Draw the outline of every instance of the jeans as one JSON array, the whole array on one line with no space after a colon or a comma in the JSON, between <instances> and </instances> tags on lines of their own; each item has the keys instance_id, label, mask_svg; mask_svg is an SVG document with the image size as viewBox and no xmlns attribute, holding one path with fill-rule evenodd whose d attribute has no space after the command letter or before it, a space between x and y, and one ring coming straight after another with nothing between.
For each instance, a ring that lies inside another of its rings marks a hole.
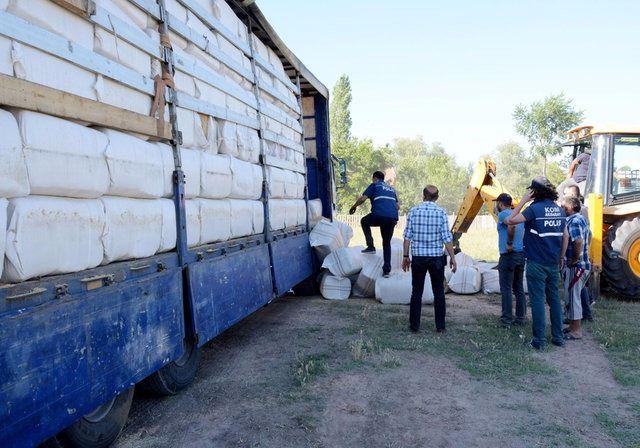
<instances>
[{"instance_id":1,"label":"jeans","mask_svg":"<svg viewBox=\"0 0 640 448\"><path fill-rule=\"evenodd\" d=\"M444 274L446 260L446 256L432 257L414 256L411 262L412 284L412 291L410 305L410 328L417 331L420 327L422 300L426 274L429 273L434 297L434 309L436 329L445 329L445 320L446 310L444 284L445 279Z\"/></svg>"},{"instance_id":2,"label":"jeans","mask_svg":"<svg viewBox=\"0 0 640 448\"><path fill-rule=\"evenodd\" d=\"M502 312L501 319L502 323L509 325L514 322L519 323L524 323L526 316L526 300L523 283L525 263L524 254L520 252L505 253L500 255L498 266L500 288L502 299ZM514 321L513 317L513 295L515 296L516 302L516 316Z\"/></svg>"},{"instance_id":3,"label":"jeans","mask_svg":"<svg viewBox=\"0 0 640 448\"><path fill-rule=\"evenodd\" d=\"M398 219L378 216L370 213L361 218L361 224L366 242L367 248L375 248L371 231L371 227L380 227L383 247L383 257L384 261L383 268L383 273L389 273L391 270L391 240L393 236L394 229Z\"/></svg>"},{"instance_id":4,"label":"jeans","mask_svg":"<svg viewBox=\"0 0 640 448\"><path fill-rule=\"evenodd\" d=\"M563 345L564 341L562 328L563 324L562 307L559 296L559 283L560 277L558 264L542 264L530 261L527 261L526 268L526 275L528 286L532 319L532 345L537 348L543 348L546 344L546 324L545 301L549 305L552 335L552 342L556 345Z\"/></svg>"},{"instance_id":5,"label":"jeans","mask_svg":"<svg viewBox=\"0 0 640 448\"><path fill-rule=\"evenodd\" d=\"M590 295L589 293L588 286L585 286L581 292L581 299L583 315L583 319L592 319L593 315L591 305Z\"/></svg>"}]
</instances>

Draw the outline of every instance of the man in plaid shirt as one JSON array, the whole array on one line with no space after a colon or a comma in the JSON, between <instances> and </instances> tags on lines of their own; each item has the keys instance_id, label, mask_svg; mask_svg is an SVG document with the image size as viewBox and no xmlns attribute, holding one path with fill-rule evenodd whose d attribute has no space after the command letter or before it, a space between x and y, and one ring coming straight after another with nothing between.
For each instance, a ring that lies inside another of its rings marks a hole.
<instances>
[{"instance_id":1,"label":"man in plaid shirt","mask_svg":"<svg viewBox=\"0 0 640 448\"><path fill-rule=\"evenodd\" d=\"M444 272L447 260L443 247L448 251L452 271L456 272L456 264L452 242L453 238L449 228L446 212L440 207L435 204L439 194L437 187L429 185L423 189L423 203L412 208L408 214L404 235L403 270L407 271L411 266L412 278L412 290L410 306L410 330L418 333L420 325L422 299L426 274L429 273L434 297L434 307L436 328L436 332L444 332L446 311L444 285L445 277ZM408 252L411 251L411 260Z\"/></svg>"},{"instance_id":2,"label":"man in plaid shirt","mask_svg":"<svg viewBox=\"0 0 640 448\"><path fill-rule=\"evenodd\" d=\"M564 339L575 340L582 338L581 321L583 314L581 299L581 293L589 278L591 267L589 260L589 245L591 233L587 222L581 214L581 203L577 197L566 197L562 204L567 216L566 220L567 224L564 234L561 255L562 274L566 296L566 312L569 323Z\"/></svg>"}]
</instances>

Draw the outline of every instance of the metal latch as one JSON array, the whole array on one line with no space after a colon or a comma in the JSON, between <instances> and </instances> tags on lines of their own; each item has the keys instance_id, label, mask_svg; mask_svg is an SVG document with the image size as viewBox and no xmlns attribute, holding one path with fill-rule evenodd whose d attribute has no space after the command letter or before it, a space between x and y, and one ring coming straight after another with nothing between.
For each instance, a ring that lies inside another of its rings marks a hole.
<instances>
[{"instance_id":1,"label":"metal latch","mask_svg":"<svg viewBox=\"0 0 640 448\"><path fill-rule=\"evenodd\" d=\"M103 275L99 275L92 277L85 278L80 280L83 284L84 282L87 290L92 290L111 285L114 282L115 278L113 274L105 274Z\"/></svg>"}]
</instances>

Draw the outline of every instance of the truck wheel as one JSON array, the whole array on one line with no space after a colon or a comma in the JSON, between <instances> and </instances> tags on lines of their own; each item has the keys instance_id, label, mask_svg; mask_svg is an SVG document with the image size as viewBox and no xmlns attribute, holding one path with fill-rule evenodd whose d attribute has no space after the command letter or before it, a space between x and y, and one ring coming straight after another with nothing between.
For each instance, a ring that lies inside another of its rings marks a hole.
<instances>
[{"instance_id":1,"label":"truck wheel","mask_svg":"<svg viewBox=\"0 0 640 448\"><path fill-rule=\"evenodd\" d=\"M125 424L131 405L135 388L131 387L97 408L77 421L72 425L58 434L55 438L59 446L70 448L104 448L108 447L116 440Z\"/></svg>"},{"instance_id":2,"label":"truck wheel","mask_svg":"<svg viewBox=\"0 0 640 448\"><path fill-rule=\"evenodd\" d=\"M318 282L315 274L314 274L292 288L295 295L298 296L313 296L319 294L319 282Z\"/></svg>"},{"instance_id":3,"label":"truck wheel","mask_svg":"<svg viewBox=\"0 0 640 448\"><path fill-rule=\"evenodd\" d=\"M640 217L630 220L622 220L617 222L608 230L603 247L603 263L604 281L608 289L626 298L640 299Z\"/></svg>"},{"instance_id":4,"label":"truck wheel","mask_svg":"<svg viewBox=\"0 0 640 448\"><path fill-rule=\"evenodd\" d=\"M175 395L181 390L189 386L195 378L200 359L201 351L195 342L186 343L184 354L178 359L168 364L139 383L138 387L145 393L156 396L171 396Z\"/></svg>"}]
</instances>

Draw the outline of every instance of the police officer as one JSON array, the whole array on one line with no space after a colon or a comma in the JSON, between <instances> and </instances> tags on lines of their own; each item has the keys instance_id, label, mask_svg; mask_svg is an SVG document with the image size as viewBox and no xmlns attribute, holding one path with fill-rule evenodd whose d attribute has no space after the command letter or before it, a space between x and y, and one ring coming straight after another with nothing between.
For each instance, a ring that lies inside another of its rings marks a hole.
<instances>
[{"instance_id":1,"label":"police officer","mask_svg":"<svg viewBox=\"0 0 640 448\"><path fill-rule=\"evenodd\" d=\"M540 176L533 179L527 192L508 218L504 222L508 225L515 225L525 222L524 247L526 262L526 274L532 318L532 339L529 345L535 349L542 349L546 345L545 326L545 301L549 305L552 330L552 345L564 346L562 307L560 301L558 288L560 259L566 223L566 215L564 210L556 204L558 195L554 187L547 178ZM527 208L522 210L529 201L533 201Z\"/></svg>"},{"instance_id":2,"label":"police officer","mask_svg":"<svg viewBox=\"0 0 640 448\"><path fill-rule=\"evenodd\" d=\"M391 270L391 241L398 218L398 213L399 205L397 195L393 187L384 182L385 177L384 173L380 171L375 171L372 176L372 182L363 193L356 201L349 211L350 214L354 214L358 206L362 204L368 199L371 201L371 213L365 216L361 220L361 224L365 238L367 247L361 252L366 253L375 253L376 250L374 244L371 231L371 227L380 227L383 249L383 276L388 276Z\"/></svg>"}]
</instances>

